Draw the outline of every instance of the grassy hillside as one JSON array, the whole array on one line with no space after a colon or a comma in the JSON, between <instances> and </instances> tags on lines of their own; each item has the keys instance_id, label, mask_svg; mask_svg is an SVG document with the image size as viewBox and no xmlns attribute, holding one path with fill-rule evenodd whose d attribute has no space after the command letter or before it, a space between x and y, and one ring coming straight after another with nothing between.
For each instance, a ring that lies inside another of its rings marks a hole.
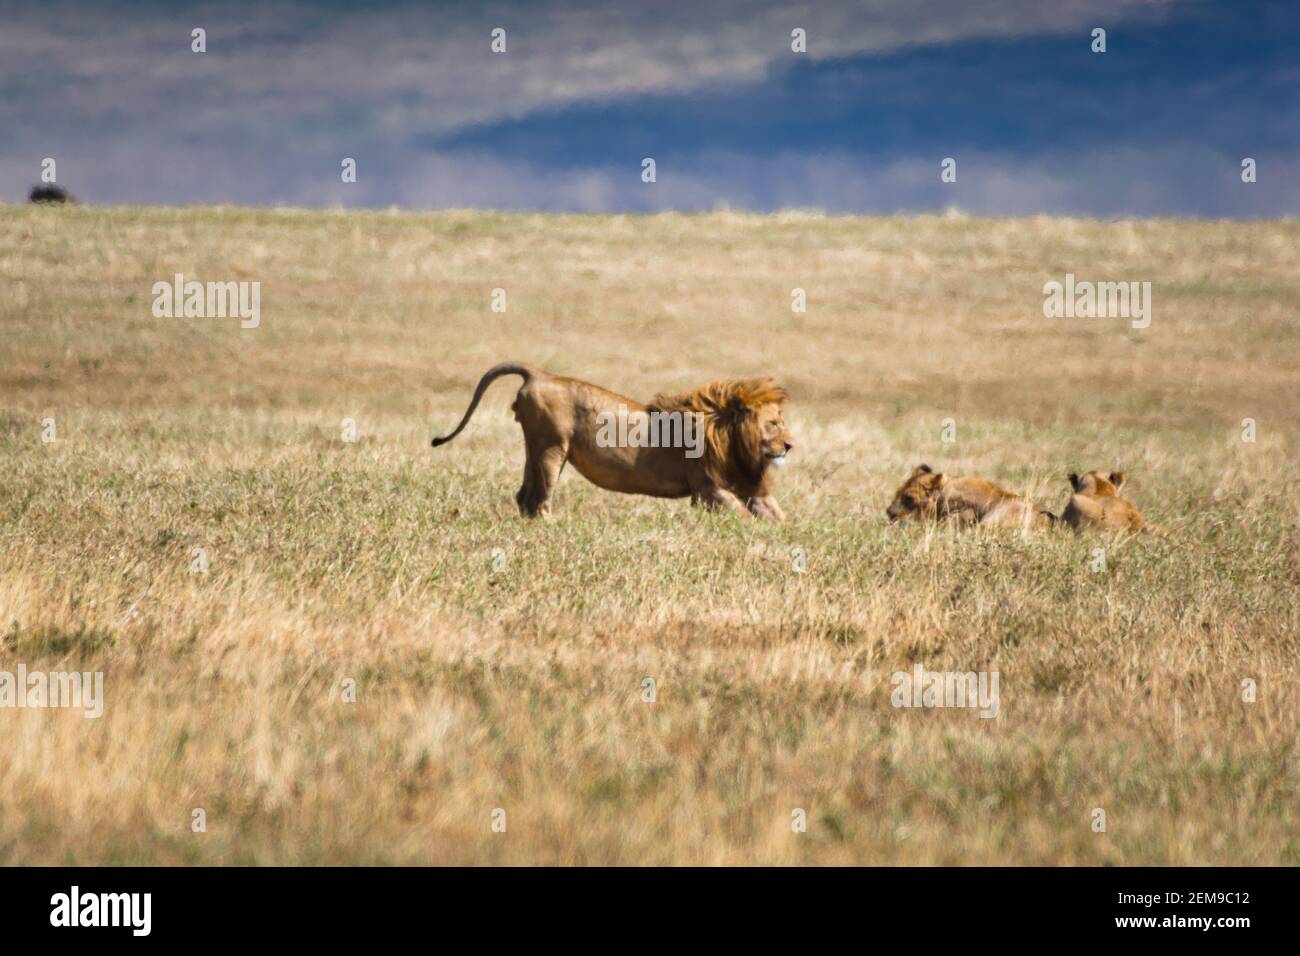
<instances>
[{"instance_id":1,"label":"grassy hillside","mask_svg":"<svg viewBox=\"0 0 1300 956\"><path fill-rule=\"evenodd\" d=\"M0 863L1300 863L1300 612L1295 464L1300 433L1300 224L717 215L637 217L1 207L0 224L0 669L103 671L106 702L99 720L60 710L0 709ZM496 384L465 435L435 452L427 440L455 424L483 370L506 358L589 379L639 398L728 376L771 373L790 389L797 445L777 492L790 521L779 527L601 491L566 473L549 522L525 522L514 509L524 456L507 381ZM1132 538L888 528L883 513L896 484L920 460L952 474L984 474L1060 510L1069 470L1123 468L1131 498L1167 535ZM1125 319L1044 319L1042 285L1066 277L1153 282L1152 326L1135 331ZM932 670L999 672L1000 716L891 706L891 675L919 663ZM260 326L244 330L236 318L154 318L152 285L185 279L261 282ZM807 313L791 312L792 289L807 290ZM507 312L491 311L492 289L506 290Z\"/></svg>"}]
</instances>

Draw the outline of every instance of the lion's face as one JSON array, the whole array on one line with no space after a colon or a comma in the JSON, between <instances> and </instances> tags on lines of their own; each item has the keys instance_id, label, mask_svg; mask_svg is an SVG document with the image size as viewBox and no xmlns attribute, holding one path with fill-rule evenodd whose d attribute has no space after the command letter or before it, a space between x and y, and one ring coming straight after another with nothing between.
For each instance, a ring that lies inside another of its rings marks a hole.
<instances>
[{"instance_id":1,"label":"lion's face","mask_svg":"<svg viewBox=\"0 0 1300 956\"><path fill-rule=\"evenodd\" d=\"M1075 493L1096 497L1116 497L1125 482L1125 475L1118 471L1107 474L1098 470L1094 470L1081 475L1071 473L1067 477Z\"/></svg>"},{"instance_id":2,"label":"lion's face","mask_svg":"<svg viewBox=\"0 0 1300 956\"><path fill-rule=\"evenodd\" d=\"M769 403L758 408L755 412L755 424L763 462L779 468L785 464L787 454L793 447L792 437L784 420L781 406L775 403Z\"/></svg>"},{"instance_id":3,"label":"lion's face","mask_svg":"<svg viewBox=\"0 0 1300 956\"><path fill-rule=\"evenodd\" d=\"M696 413L704 415L705 445L702 466L710 481L732 493L747 497L767 494L773 467L780 468L794 443L784 419L783 411L788 393L769 377L717 381L685 394L674 396L659 395L647 408Z\"/></svg>"},{"instance_id":4,"label":"lion's face","mask_svg":"<svg viewBox=\"0 0 1300 956\"><path fill-rule=\"evenodd\" d=\"M913 517L923 517L934 513L938 493L943 483L943 475L934 473L927 464L922 464L917 466L898 490L886 513L890 521L898 521Z\"/></svg>"}]
</instances>

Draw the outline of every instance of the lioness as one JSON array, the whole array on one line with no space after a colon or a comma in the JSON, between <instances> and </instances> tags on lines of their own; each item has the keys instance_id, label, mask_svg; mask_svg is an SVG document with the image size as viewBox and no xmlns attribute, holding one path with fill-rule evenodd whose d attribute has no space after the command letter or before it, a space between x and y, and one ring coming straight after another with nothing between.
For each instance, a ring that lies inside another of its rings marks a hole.
<instances>
[{"instance_id":1,"label":"lioness","mask_svg":"<svg viewBox=\"0 0 1300 956\"><path fill-rule=\"evenodd\" d=\"M1141 530L1145 523L1137 508L1118 494L1125 481L1125 475L1119 471L1108 473L1094 470L1081 475L1072 473L1066 477L1074 491L1062 516L1063 521L1076 530L1094 529L1109 530Z\"/></svg>"},{"instance_id":2,"label":"lioness","mask_svg":"<svg viewBox=\"0 0 1300 956\"><path fill-rule=\"evenodd\" d=\"M1057 519L1051 512L1039 509L1030 499L1015 494L988 480L974 477L950 478L934 471L925 463L917 466L897 492L886 513L892 522L911 517L938 520L950 518L966 523L976 523L991 527L1042 527L1052 525Z\"/></svg>"},{"instance_id":3,"label":"lioness","mask_svg":"<svg viewBox=\"0 0 1300 956\"><path fill-rule=\"evenodd\" d=\"M526 452L524 479L515 499L523 515L549 515L552 491L567 461L591 482L607 490L669 498L691 497L693 504L724 508L736 513L779 521L785 517L771 492L775 468L782 466L793 444L782 414L788 393L768 378L718 381L679 396L658 396L647 405L583 381L556 376L519 363L502 363L489 370L480 380L464 417L451 434L431 440L434 448L451 440L464 429L489 385L498 377L517 374L524 379L511 408L524 433ZM681 424L678 440L689 430L695 447L683 447L683 441L658 442L654 423L672 420ZM614 421L632 422L634 427L617 432L631 440L610 441ZM652 423L647 437L645 423Z\"/></svg>"}]
</instances>

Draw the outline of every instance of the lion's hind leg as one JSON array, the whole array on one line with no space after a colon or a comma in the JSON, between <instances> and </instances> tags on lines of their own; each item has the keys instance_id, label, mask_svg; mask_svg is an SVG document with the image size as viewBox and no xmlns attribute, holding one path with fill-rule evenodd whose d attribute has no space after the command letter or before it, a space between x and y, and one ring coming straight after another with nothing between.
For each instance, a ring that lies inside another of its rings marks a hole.
<instances>
[{"instance_id":1,"label":"lion's hind leg","mask_svg":"<svg viewBox=\"0 0 1300 956\"><path fill-rule=\"evenodd\" d=\"M568 455L568 447L560 442L547 443L530 439L526 436L526 454L525 471L523 483L516 496L516 501L522 514L529 517L544 516L551 514L550 500Z\"/></svg>"}]
</instances>

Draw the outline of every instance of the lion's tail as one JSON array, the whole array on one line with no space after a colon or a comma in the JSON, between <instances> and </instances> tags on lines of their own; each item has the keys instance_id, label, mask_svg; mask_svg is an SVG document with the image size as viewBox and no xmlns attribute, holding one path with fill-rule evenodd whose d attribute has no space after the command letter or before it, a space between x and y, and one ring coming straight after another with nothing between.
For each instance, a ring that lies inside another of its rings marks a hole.
<instances>
[{"instance_id":1,"label":"lion's tail","mask_svg":"<svg viewBox=\"0 0 1300 956\"><path fill-rule=\"evenodd\" d=\"M466 426L487 389L494 380L502 376L515 374L523 377L525 385L542 374L537 369L517 363L501 363L488 370L479 382L468 408L459 424L452 432L444 437L434 437L431 442L431 447L437 447L454 439Z\"/></svg>"}]
</instances>

